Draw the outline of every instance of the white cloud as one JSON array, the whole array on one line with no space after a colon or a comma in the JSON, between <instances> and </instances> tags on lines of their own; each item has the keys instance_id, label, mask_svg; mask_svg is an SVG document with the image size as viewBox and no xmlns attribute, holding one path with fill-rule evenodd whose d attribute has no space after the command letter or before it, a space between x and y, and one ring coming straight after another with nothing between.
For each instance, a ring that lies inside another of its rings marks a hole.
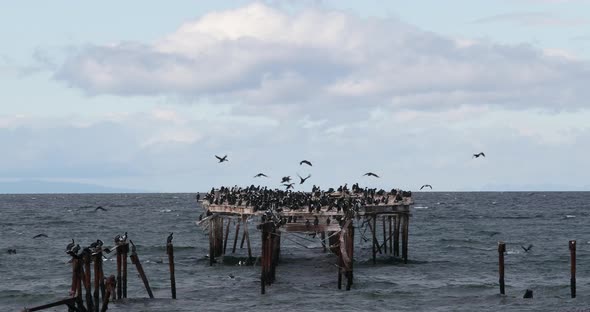
<instances>
[{"instance_id":1,"label":"white cloud","mask_svg":"<svg viewBox=\"0 0 590 312\"><path fill-rule=\"evenodd\" d=\"M381 105L402 108L425 109L443 109L468 105L493 105L512 108L544 107L554 109L576 109L587 106L585 100L590 94L583 81L590 80L590 71L586 62L541 50L525 45L500 45L489 42L450 38L424 31L394 19L360 18L346 13L308 9L295 14L288 14L259 2L238 9L209 13L196 20L185 23L178 30L152 43L123 42L106 46L85 46L68 58L56 75L60 79L91 94L146 95L166 94L207 100L213 103L236 103L238 110L281 116L304 116L311 107L324 117L339 109L361 110Z\"/></svg>"},{"instance_id":2,"label":"white cloud","mask_svg":"<svg viewBox=\"0 0 590 312\"><path fill-rule=\"evenodd\" d=\"M557 16L555 14L544 12L519 12L517 13L512 13L500 14L475 20L475 23L511 22L524 26L547 26L570 27L584 26L590 24L590 19L586 18L568 18Z\"/></svg>"}]
</instances>

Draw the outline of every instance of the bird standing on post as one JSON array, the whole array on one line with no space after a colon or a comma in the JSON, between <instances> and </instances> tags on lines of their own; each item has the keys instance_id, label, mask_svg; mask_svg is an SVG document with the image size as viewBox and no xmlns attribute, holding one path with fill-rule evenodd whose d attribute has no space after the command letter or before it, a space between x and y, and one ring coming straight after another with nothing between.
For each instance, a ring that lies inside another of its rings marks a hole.
<instances>
[{"instance_id":1,"label":"bird standing on post","mask_svg":"<svg viewBox=\"0 0 590 312\"><path fill-rule=\"evenodd\" d=\"M173 232L170 232L169 236L167 238L167 244L171 244L173 239Z\"/></svg>"}]
</instances>

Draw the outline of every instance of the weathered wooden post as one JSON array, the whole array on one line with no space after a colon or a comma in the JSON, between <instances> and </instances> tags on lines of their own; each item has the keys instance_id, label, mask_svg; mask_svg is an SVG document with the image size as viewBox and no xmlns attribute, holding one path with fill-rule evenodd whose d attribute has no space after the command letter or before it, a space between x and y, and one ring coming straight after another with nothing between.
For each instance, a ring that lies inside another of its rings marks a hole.
<instances>
[{"instance_id":1,"label":"weathered wooden post","mask_svg":"<svg viewBox=\"0 0 590 312\"><path fill-rule=\"evenodd\" d=\"M393 245L392 228L392 217L390 216L388 216L388 230L389 246L389 250L390 254L393 254Z\"/></svg>"},{"instance_id":2,"label":"weathered wooden post","mask_svg":"<svg viewBox=\"0 0 590 312\"><path fill-rule=\"evenodd\" d=\"M382 218L382 222L383 242L384 248L383 250L384 254L387 254L387 241L386 224L386 218L384 215Z\"/></svg>"},{"instance_id":3,"label":"weathered wooden post","mask_svg":"<svg viewBox=\"0 0 590 312\"><path fill-rule=\"evenodd\" d=\"M86 295L85 294L86 299L87 311L94 311L94 305L92 297L91 284L91 274L90 270L91 254L90 250L86 248L83 252L82 259L84 266L84 284Z\"/></svg>"},{"instance_id":4,"label":"weathered wooden post","mask_svg":"<svg viewBox=\"0 0 590 312\"><path fill-rule=\"evenodd\" d=\"M230 227L231 223L231 219L230 217L226 218L228 219L227 225L225 233L224 241L223 246L223 255L225 255L226 251L227 243L229 235Z\"/></svg>"},{"instance_id":5,"label":"weathered wooden post","mask_svg":"<svg viewBox=\"0 0 590 312\"><path fill-rule=\"evenodd\" d=\"M232 253L233 254L235 253L236 249L237 242L239 238L239 234L240 224L241 223L239 217L236 221L236 225L235 236L233 244Z\"/></svg>"},{"instance_id":6,"label":"weathered wooden post","mask_svg":"<svg viewBox=\"0 0 590 312\"><path fill-rule=\"evenodd\" d=\"M116 294L116 298L121 300L122 296L122 257L121 246L118 241L117 243L116 241L116 257L117 273Z\"/></svg>"},{"instance_id":7,"label":"weathered wooden post","mask_svg":"<svg viewBox=\"0 0 590 312\"><path fill-rule=\"evenodd\" d=\"M376 214L372 216L373 220L373 226L371 230L372 234L372 256L373 264L376 264L376 246L378 245L376 235Z\"/></svg>"},{"instance_id":8,"label":"weathered wooden post","mask_svg":"<svg viewBox=\"0 0 590 312\"><path fill-rule=\"evenodd\" d=\"M215 249L214 245L215 241L214 234L215 233L214 226L213 217L211 217L208 222L209 222L208 233L209 231L208 239L209 237L209 262L210 266L212 266L215 260Z\"/></svg>"},{"instance_id":9,"label":"weathered wooden post","mask_svg":"<svg viewBox=\"0 0 590 312\"><path fill-rule=\"evenodd\" d=\"M247 243L248 253L249 260L251 263L252 257L251 247L250 243L248 227L247 220L248 217L246 216L243 217L244 228L244 232Z\"/></svg>"},{"instance_id":10,"label":"weathered wooden post","mask_svg":"<svg viewBox=\"0 0 590 312\"><path fill-rule=\"evenodd\" d=\"M127 261L129 248L129 244L126 240L123 244L122 249L122 269L123 273L122 280L122 288L123 298L127 298Z\"/></svg>"},{"instance_id":11,"label":"weathered wooden post","mask_svg":"<svg viewBox=\"0 0 590 312\"><path fill-rule=\"evenodd\" d=\"M101 312L106 312L108 308L109 300L110 296L115 293L116 283L115 276L111 275L106 279L105 286L106 292L104 296L103 297L103 302L101 310Z\"/></svg>"},{"instance_id":12,"label":"weathered wooden post","mask_svg":"<svg viewBox=\"0 0 590 312\"><path fill-rule=\"evenodd\" d=\"M504 242L500 242L498 243L499 263L499 278L500 290L500 294L504 295L505 293L504 271L504 254L506 251L505 244Z\"/></svg>"},{"instance_id":13,"label":"weathered wooden post","mask_svg":"<svg viewBox=\"0 0 590 312\"><path fill-rule=\"evenodd\" d=\"M571 298L575 298L576 296L576 240L570 240L569 242L569 246L571 262L571 277L570 282Z\"/></svg>"},{"instance_id":14,"label":"weathered wooden post","mask_svg":"<svg viewBox=\"0 0 590 312\"><path fill-rule=\"evenodd\" d=\"M408 254L409 226L409 213L405 213L404 216L403 238L402 247L402 256L404 260L404 263L407 264L408 258Z\"/></svg>"},{"instance_id":15,"label":"weathered wooden post","mask_svg":"<svg viewBox=\"0 0 590 312\"><path fill-rule=\"evenodd\" d=\"M96 252L93 256L94 269L94 294L93 292L95 307L94 312L98 312L100 303L99 299L99 295L100 281L102 279L99 262L102 261L102 255L100 252ZM102 247L97 247L100 248Z\"/></svg>"},{"instance_id":16,"label":"weathered wooden post","mask_svg":"<svg viewBox=\"0 0 590 312\"><path fill-rule=\"evenodd\" d=\"M168 238L167 241L167 253L169 261L170 278L171 282L171 287L172 299L176 299L175 275L174 268L174 254L171 234Z\"/></svg>"},{"instance_id":17,"label":"weathered wooden post","mask_svg":"<svg viewBox=\"0 0 590 312\"><path fill-rule=\"evenodd\" d=\"M399 214L398 213L395 217L394 238L394 255L395 257L399 257L399 240L401 224L401 215Z\"/></svg>"},{"instance_id":18,"label":"weathered wooden post","mask_svg":"<svg viewBox=\"0 0 590 312\"><path fill-rule=\"evenodd\" d=\"M268 224L265 222L260 225L261 231L262 229L261 236L261 241L262 245L261 252L261 294L265 294L265 288L267 281L266 282L267 276L267 261L268 247L267 249L268 241Z\"/></svg>"},{"instance_id":19,"label":"weathered wooden post","mask_svg":"<svg viewBox=\"0 0 590 312\"><path fill-rule=\"evenodd\" d=\"M136 252L136 247L132 241L130 240L131 245L132 245L130 258L131 258L132 263L135 264L137 270L142 280L147 292L148 292L149 297L153 299L154 297L147 278L144 271L139 259L139 258Z\"/></svg>"}]
</instances>

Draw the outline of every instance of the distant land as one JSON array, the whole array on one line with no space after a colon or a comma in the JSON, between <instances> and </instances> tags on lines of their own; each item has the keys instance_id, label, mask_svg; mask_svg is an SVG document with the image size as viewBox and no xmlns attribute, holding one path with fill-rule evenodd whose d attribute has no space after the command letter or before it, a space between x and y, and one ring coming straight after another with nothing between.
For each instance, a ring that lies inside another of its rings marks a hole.
<instances>
[{"instance_id":1,"label":"distant land","mask_svg":"<svg viewBox=\"0 0 590 312\"><path fill-rule=\"evenodd\" d=\"M0 194L31 194L54 193L148 193L151 191L111 187L92 184L69 182L56 182L37 180L20 180L22 181L4 182L0 182Z\"/></svg>"}]
</instances>

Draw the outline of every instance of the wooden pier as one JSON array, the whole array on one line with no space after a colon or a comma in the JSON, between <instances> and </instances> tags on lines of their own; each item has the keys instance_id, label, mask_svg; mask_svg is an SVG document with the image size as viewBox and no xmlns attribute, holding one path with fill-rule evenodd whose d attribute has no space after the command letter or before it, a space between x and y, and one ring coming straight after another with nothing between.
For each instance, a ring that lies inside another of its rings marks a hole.
<instances>
[{"instance_id":1,"label":"wooden pier","mask_svg":"<svg viewBox=\"0 0 590 312\"><path fill-rule=\"evenodd\" d=\"M233 239L231 253L235 253L240 233L242 237L240 247L246 242L249 262L253 263L249 223L257 224L255 229L260 232L261 246L260 258L261 270L261 294L266 293L266 287L276 280L276 268L279 262L281 246L281 237L283 233L300 233L320 236L324 250L328 249L336 255L336 264L338 268L338 289L342 288L342 277L346 278L346 289L350 291L353 281L354 246L355 230L363 228L369 231L370 238L365 237L364 232L358 233L360 239L372 242L371 246L372 262L377 263L377 254L400 257L400 241L401 243L401 258L406 264L408 259L408 241L410 210L413 200L410 192L402 192L405 196L386 194L375 196L370 200L371 204L367 204L362 194L353 194L349 192L332 192L323 196L327 196L330 202L338 202L357 203L337 210L332 206L316 206L292 208L275 204L260 204L256 206L244 204L219 204L220 193L211 191L208 198L199 201L204 208L206 216L195 223L209 230L209 262L212 266L218 258L224 256L227 251L228 240Z\"/></svg>"}]
</instances>

